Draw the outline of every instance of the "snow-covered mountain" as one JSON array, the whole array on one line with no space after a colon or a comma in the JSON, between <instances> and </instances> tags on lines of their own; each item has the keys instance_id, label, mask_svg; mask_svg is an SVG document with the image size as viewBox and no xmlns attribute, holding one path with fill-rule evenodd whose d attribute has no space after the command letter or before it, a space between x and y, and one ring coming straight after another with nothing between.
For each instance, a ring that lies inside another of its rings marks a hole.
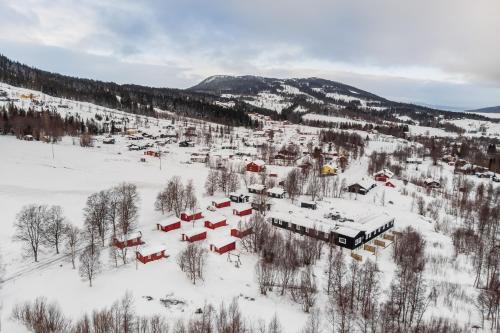
<instances>
[{"instance_id":1,"label":"snow-covered mountain","mask_svg":"<svg viewBox=\"0 0 500 333\"><path fill-rule=\"evenodd\" d=\"M308 78L279 79L254 76L237 76L217 75L209 77L190 89L192 91L218 95L225 99L235 99L255 106L280 112L284 109L292 108L297 112L305 112L313 110L320 106L324 106L343 108L350 105L365 109L382 110L387 108L392 103L381 97L354 87L337 82L314 77Z\"/></svg>"}]
</instances>

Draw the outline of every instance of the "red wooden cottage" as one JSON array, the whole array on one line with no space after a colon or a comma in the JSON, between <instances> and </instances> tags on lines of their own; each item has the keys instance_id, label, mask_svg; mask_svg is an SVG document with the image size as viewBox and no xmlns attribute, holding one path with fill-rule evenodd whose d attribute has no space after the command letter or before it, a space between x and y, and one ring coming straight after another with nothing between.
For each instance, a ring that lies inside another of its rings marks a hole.
<instances>
[{"instance_id":1,"label":"red wooden cottage","mask_svg":"<svg viewBox=\"0 0 500 333\"><path fill-rule=\"evenodd\" d=\"M229 207L231 203L231 200L228 198L225 198L221 199L214 199L212 202L212 206L217 207L215 208L221 209L219 208Z\"/></svg>"},{"instance_id":2,"label":"red wooden cottage","mask_svg":"<svg viewBox=\"0 0 500 333\"><path fill-rule=\"evenodd\" d=\"M220 254L224 254L225 253L236 249L236 243L234 239L235 238L231 238L227 237L229 238L223 238L215 241L210 244L210 250L216 252Z\"/></svg>"},{"instance_id":3,"label":"red wooden cottage","mask_svg":"<svg viewBox=\"0 0 500 333\"><path fill-rule=\"evenodd\" d=\"M142 238L142 234L139 230L138 232L128 233L130 234L119 236L121 237L114 237L112 243L115 247L122 249L126 247L129 247L136 246L144 244L144 243L141 238Z\"/></svg>"},{"instance_id":4,"label":"red wooden cottage","mask_svg":"<svg viewBox=\"0 0 500 333\"><path fill-rule=\"evenodd\" d=\"M244 228L246 227L239 227L237 228L232 228L231 231L231 236L239 238L242 238L247 236L253 233L252 227Z\"/></svg>"},{"instance_id":5,"label":"red wooden cottage","mask_svg":"<svg viewBox=\"0 0 500 333\"><path fill-rule=\"evenodd\" d=\"M252 172L261 172L265 170L265 162L261 160L256 160L251 162L246 165L246 170Z\"/></svg>"},{"instance_id":6,"label":"red wooden cottage","mask_svg":"<svg viewBox=\"0 0 500 333\"><path fill-rule=\"evenodd\" d=\"M157 229L162 231L167 232L181 228L181 219L180 219L175 216L171 216L166 219L165 220L158 223L157 224Z\"/></svg>"},{"instance_id":7,"label":"red wooden cottage","mask_svg":"<svg viewBox=\"0 0 500 333\"><path fill-rule=\"evenodd\" d=\"M152 150L148 150L144 152L144 155L156 157L160 157L160 152Z\"/></svg>"},{"instance_id":8,"label":"red wooden cottage","mask_svg":"<svg viewBox=\"0 0 500 333\"><path fill-rule=\"evenodd\" d=\"M225 226L227 225L226 221L226 217L222 215L213 213L207 216L204 223L205 227L212 229L214 229Z\"/></svg>"},{"instance_id":9,"label":"red wooden cottage","mask_svg":"<svg viewBox=\"0 0 500 333\"><path fill-rule=\"evenodd\" d=\"M156 245L158 246L146 246L142 247L136 251L136 259L145 264L152 261L159 260L163 258L167 258L168 257L165 252L166 250L164 246Z\"/></svg>"},{"instance_id":10,"label":"red wooden cottage","mask_svg":"<svg viewBox=\"0 0 500 333\"><path fill-rule=\"evenodd\" d=\"M389 180L389 179L393 177L393 172L389 171L391 170L383 169L374 174L374 178L376 181L380 181L385 182Z\"/></svg>"},{"instance_id":11,"label":"red wooden cottage","mask_svg":"<svg viewBox=\"0 0 500 333\"><path fill-rule=\"evenodd\" d=\"M387 181L385 184L385 186L389 187L394 188L396 187L394 183L390 181Z\"/></svg>"},{"instance_id":12,"label":"red wooden cottage","mask_svg":"<svg viewBox=\"0 0 500 333\"><path fill-rule=\"evenodd\" d=\"M203 218L203 216L201 210L195 210L193 211L188 211L182 212L180 217L182 221L188 221L186 222L197 220Z\"/></svg>"},{"instance_id":13,"label":"red wooden cottage","mask_svg":"<svg viewBox=\"0 0 500 333\"><path fill-rule=\"evenodd\" d=\"M252 207L249 205L243 205L233 208L233 214L241 217L242 216L246 216L252 214Z\"/></svg>"},{"instance_id":14,"label":"red wooden cottage","mask_svg":"<svg viewBox=\"0 0 500 333\"><path fill-rule=\"evenodd\" d=\"M194 242L206 239L207 235L207 231L205 229L199 228L195 228L184 231L182 234L182 239L183 241Z\"/></svg>"}]
</instances>

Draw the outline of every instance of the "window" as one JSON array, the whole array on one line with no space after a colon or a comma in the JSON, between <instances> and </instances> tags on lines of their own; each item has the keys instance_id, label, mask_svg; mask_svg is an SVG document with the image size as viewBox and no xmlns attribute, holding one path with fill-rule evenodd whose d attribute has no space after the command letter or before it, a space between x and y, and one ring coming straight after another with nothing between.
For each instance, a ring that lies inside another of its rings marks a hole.
<instances>
[{"instance_id":1,"label":"window","mask_svg":"<svg viewBox=\"0 0 500 333\"><path fill-rule=\"evenodd\" d=\"M359 245L362 241L362 237L359 238L355 240L355 245Z\"/></svg>"},{"instance_id":2,"label":"window","mask_svg":"<svg viewBox=\"0 0 500 333\"><path fill-rule=\"evenodd\" d=\"M344 244L346 244L346 238L342 237L339 237L339 243Z\"/></svg>"}]
</instances>

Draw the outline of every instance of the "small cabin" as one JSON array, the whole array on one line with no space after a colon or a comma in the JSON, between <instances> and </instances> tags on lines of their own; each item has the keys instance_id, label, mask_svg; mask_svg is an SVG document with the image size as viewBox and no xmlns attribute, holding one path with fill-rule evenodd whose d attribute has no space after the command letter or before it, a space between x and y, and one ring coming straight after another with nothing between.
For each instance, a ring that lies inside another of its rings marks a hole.
<instances>
[{"instance_id":1,"label":"small cabin","mask_svg":"<svg viewBox=\"0 0 500 333\"><path fill-rule=\"evenodd\" d=\"M126 235L123 235L119 237L114 237L112 242L115 247L122 249L126 247L138 246L144 244L144 243L141 238L142 238L142 233L139 231L131 233L130 233Z\"/></svg>"},{"instance_id":2,"label":"small cabin","mask_svg":"<svg viewBox=\"0 0 500 333\"><path fill-rule=\"evenodd\" d=\"M247 189L249 193L259 194L263 194L266 188L266 186L261 184L252 184L248 186Z\"/></svg>"},{"instance_id":3,"label":"small cabin","mask_svg":"<svg viewBox=\"0 0 500 333\"><path fill-rule=\"evenodd\" d=\"M306 208L315 210L316 208L317 210L317 204L314 202L302 201L301 204L301 208Z\"/></svg>"},{"instance_id":4,"label":"small cabin","mask_svg":"<svg viewBox=\"0 0 500 333\"><path fill-rule=\"evenodd\" d=\"M157 224L157 230L161 230L162 231L167 232L181 228L181 219L178 218L174 216L171 216L165 220L158 223Z\"/></svg>"},{"instance_id":5,"label":"small cabin","mask_svg":"<svg viewBox=\"0 0 500 333\"><path fill-rule=\"evenodd\" d=\"M244 216L251 215L252 213L252 207L249 205L244 205L237 207L233 208L233 214L241 217Z\"/></svg>"},{"instance_id":6,"label":"small cabin","mask_svg":"<svg viewBox=\"0 0 500 333\"><path fill-rule=\"evenodd\" d=\"M250 172L261 172L265 170L265 162L261 160L256 160L251 162L246 165L246 170Z\"/></svg>"},{"instance_id":7,"label":"small cabin","mask_svg":"<svg viewBox=\"0 0 500 333\"><path fill-rule=\"evenodd\" d=\"M332 176L337 174L337 169L331 165L327 164L326 164L322 166L320 172L321 170L321 175L326 176Z\"/></svg>"},{"instance_id":8,"label":"small cabin","mask_svg":"<svg viewBox=\"0 0 500 333\"><path fill-rule=\"evenodd\" d=\"M193 147L195 146L194 142L190 141L182 141L178 143L179 147L185 147L183 148L189 147Z\"/></svg>"},{"instance_id":9,"label":"small cabin","mask_svg":"<svg viewBox=\"0 0 500 333\"><path fill-rule=\"evenodd\" d=\"M275 198L279 198L281 199L285 197L285 195L286 191L281 187L274 187L268 190L267 191L268 196Z\"/></svg>"},{"instance_id":10,"label":"small cabin","mask_svg":"<svg viewBox=\"0 0 500 333\"><path fill-rule=\"evenodd\" d=\"M387 187L395 188L396 187L394 183L391 181L387 181L385 184L386 188Z\"/></svg>"},{"instance_id":11,"label":"small cabin","mask_svg":"<svg viewBox=\"0 0 500 333\"><path fill-rule=\"evenodd\" d=\"M253 233L253 231L252 227L240 227L236 228L232 228L230 232L231 236L239 238L242 238L247 236Z\"/></svg>"},{"instance_id":12,"label":"small cabin","mask_svg":"<svg viewBox=\"0 0 500 333\"><path fill-rule=\"evenodd\" d=\"M362 195L366 195L369 191L375 187L376 185L375 183L367 182L361 181L363 182L354 183L348 186L347 188L348 192L362 194Z\"/></svg>"},{"instance_id":13,"label":"small cabin","mask_svg":"<svg viewBox=\"0 0 500 333\"><path fill-rule=\"evenodd\" d=\"M212 202L212 206L219 209L222 208L229 207L231 204L231 200L228 198L225 198L221 199L214 199Z\"/></svg>"},{"instance_id":14,"label":"small cabin","mask_svg":"<svg viewBox=\"0 0 500 333\"><path fill-rule=\"evenodd\" d=\"M144 155L155 157L160 157L160 152L152 150L146 150L144 153Z\"/></svg>"},{"instance_id":15,"label":"small cabin","mask_svg":"<svg viewBox=\"0 0 500 333\"><path fill-rule=\"evenodd\" d=\"M232 202L239 203L244 203L249 202L250 197L251 196L240 193L232 192L234 193L230 193L229 198Z\"/></svg>"},{"instance_id":16,"label":"small cabin","mask_svg":"<svg viewBox=\"0 0 500 333\"><path fill-rule=\"evenodd\" d=\"M112 137L108 137L104 138L102 142L104 143L102 144L115 144L115 139Z\"/></svg>"},{"instance_id":17,"label":"small cabin","mask_svg":"<svg viewBox=\"0 0 500 333\"><path fill-rule=\"evenodd\" d=\"M182 241L194 242L199 241L206 239L207 235L207 233L206 229L200 228L192 228L194 229L187 230L182 233L181 238L182 236Z\"/></svg>"},{"instance_id":18,"label":"small cabin","mask_svg":"<svg viewBox=\"0 0 500 333\"><path fill-rule=\"evenodd\" d=\"M215 241L210 244L210 250L217 253L222 254L236 249L236 242L234 238L229 237L227 238L223 238Z\"/></svg>"},{"instance_id":19,"label":"small cabin","mask_svg":"<svg viewBox=\"0 0 500 333\"><path fill-rule=\"evenodd\" d=\"M424 180L424 185L428 188L439 188L440 186L440 182L431 178L428 178Z\"/></svg>"},{"instance_id":20,"label":"small cabin","mask_svg":"<svg viewBox=\"0 0 500 333\"><path fill-rule=\"evenodd\" d=\"M379 171L374 174L374 179L377 181L386 182L391 178L392 178L394 174L390 170L386 169L384 169Z\"/></svg>"},{"instance_id":21,"label":"small cabin","mask_svg":"<svg viewBox=\"0 0 500 333\"><path fill-rule=\"evenodd\" d=\"M188 211L182 212L180 217L182 221L184 221L188 222L197 220L203 218L203 216L201 210L196 210L194 211Z\"/></svg>"},{"instance_id":22,"label":"small cabin","mask_svg":"<svg viewBox=\"0 0 500 333\"><path fill-rule=\"evenodd\" d=\"M206 217L205 216L204 226L210 229L214 229L225 226L227 225L225 216L218 214L211 214Z\"/></svg>"},{"instance_id":23,"label":"small cabin","mask_svg":"<svg viewBox=\"0 0 500 333\"><path fill-rule=\"evenodd\" d=\"M136 259L145 264L152 261L163 259L168 257L165 252L167 252L166 251L165 247L161 246L145 246L143 247L142 247L136 251Z\"/></svg>"}]
</instances>

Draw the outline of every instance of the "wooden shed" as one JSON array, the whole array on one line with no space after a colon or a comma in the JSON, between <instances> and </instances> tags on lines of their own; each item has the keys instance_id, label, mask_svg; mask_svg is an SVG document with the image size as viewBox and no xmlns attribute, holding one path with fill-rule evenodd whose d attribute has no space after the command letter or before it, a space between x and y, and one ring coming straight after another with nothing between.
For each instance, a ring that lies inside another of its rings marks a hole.
<instances>
[{"instance_id":1,"label":"wooden shed","mask_svg":"<svg viewBox=\"0 0 500 333\"><path fill-rule=\"evenodd\" d=\"M225 253L236 249L236 243L235 239L231 237L226 237L228 238L223 238L213 241L210 245L210 250L216 252L220 254L224 254Z\"/></svg>"},{"instance_id":2,"label":"wooden shed","mask_svg":"<svg viewBox=\"0 0 500 333\"><path fill-rule=\"evenodd\" d=\"M182 212L180 217L182 221L186 221L189 222L195 220L197 220L203 218L203 216L201 210L196 210L192 211L188 211Z\"/></svg>"},{"instance_id":3,"label":"wooden shed","mask_svg":"<svg viewBox=\"0 0 500 333\"><path fill-rule=\"evenodd\" d=\"M183 241L194 242L206 239L207 235L207 233L206 229L200 228L195 228L184 231L182 234L182 239Z\"/></svg>"},{"instance_id":4,"label":"wooden shed","mask_svg":"<svg viewBox=\"0 0 500 333\"><path fill-rule=\"evenodd\" d=\"M249 205L243 205L233 208L233 214L241 217L244 216L246 216L252 214L252 207Z\"/></svg>"},{"instance_id":5,"label":"wooden shed","mask_svg":"<svg viewBox=\"0 0 500 333\"><path fill-rule=\"evenodd\" d=\"M221 199L214 199L212 202L212 206L213 206L219 209L221 208L228 207L231 205L231 200L228 198L223 198Z\"/></svg>"},{"instance_id":6,"label":"wooden shed","mask_svg":"<svg viewBox=\"0 0 500 333\"><path fill-rule=\"evenodd\" d=\"M210 214L205 217L204 226L210 229L214 229L225 226L227 225L226 221L226 217L220 214L219 214L213 213L215 214Z\"/></svg>"},{"instance_id":7,"label":"wooden shed","mask_svg":"<svg viewBox=\"0 0 500 333\"><path fill-rule=\"evenodd\" d=\"M175 216L170 216L172 217L169 217L163 221L157 223L157 229L162 231L167 232L181 228L181 219Z\"/></svg>"},{"instance_id":8,"label":"wooden shed","mask_svg":"<svg viewBox=\"0 0 500 333\"><path fill-rule=\"evenodd\" d=\"M142 238L142 233L139 231L131 233L118 237L114 237L112 242L113 246L117 247L121 249L128 247L136 246L144 244L144 243L141 238Z\"/></svg>"},{"instance_id":9,"label":"wooden shed","mask_svg":"<svg viewBox=\"0 0 500 333\"><path fill-rule=\"evenodd\" d=\"M159 260L163 258L167 258L165 246L158 245L156 246L144 246L137 250L136 253L136 259L145 264L152 261Z\"/></svg>"},{"instance_id":10,"label":"wooden shed","mask_svg":"<svg viewBox=\"0 0 500 333\"><path fill-rule=\"evenodd\" d=\"M236 227L231 228L230 233L231 236L239 238L242 238L249 235L253 233L253 229L252 226L247 223L242 222L241 220Z\"/></svg>"},{"instance_id":11,"label":"wooden shed","mask_svg":"<svg viewBox=\"0 0 500 333\"><path fill-rule=\"evenodd\" d=\"M261 172L265 170L265 162L261 160L256 160L251 162L246 165L246 170L250 172Z\"/></svg>"}]
</instances>

